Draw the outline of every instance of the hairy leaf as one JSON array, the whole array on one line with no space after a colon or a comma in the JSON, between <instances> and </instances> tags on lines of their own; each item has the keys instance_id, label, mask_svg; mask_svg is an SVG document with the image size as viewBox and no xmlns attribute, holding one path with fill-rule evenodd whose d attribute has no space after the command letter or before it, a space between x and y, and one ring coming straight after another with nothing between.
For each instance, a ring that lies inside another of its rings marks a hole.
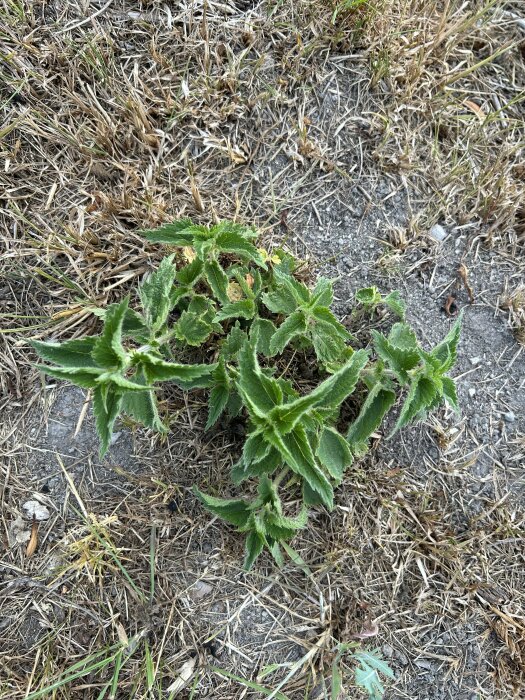
<instances>
[{"instance_id":1,"label":"hairy leaf","mask_svg":"<svg viewBox=\"0 0 525 700\"><path fill-rule=\"evenodd\" d=\"M462 320L462 315L460 315L443 341L434 348L430 354L440 362L441 371L446 372L450 370L455 363L457 358L457 348L460 337Z\"/></svg>"},{"instance_id":2,"label":"hairy leaf","mask_svg":"<svg viewBox=\"0 0 525 700\"><path fill-rule=\"evenodd\" d=\"M393 434L413 420L417 414L426 409L432 404L438 391L436 384L433 380L423 375L418 375L412 382L410 386L409 392L396 423Z\"/></svg>"},{"instance_id":3,"label":"hairy leaf","mask_svg":"<svg viewBox=\"0 0 525 700\"><path fill-rule=\"evenodd\" d=\"M183 286L193 286L200 278L203 272L204 266L203 261L196 257L193 261L177 271L175 277L176 281Z\"/></svg>"},{"instance_id":4,"label":"hairy leaf","mask_svg":"<svg viewBox=\"0 0 525 700\"><path fill-rule=\"evenodd\" d=\"M316 454L320 462L328 472L337 482L341 481L344 471L352 463L352 455L348 443L338 431L332 428L325 427L320 436L319 443Z\"/></svg>"},{"instance_id":5,"label":"hairy leaf","mask_svg":"<svg viewBox=\"0 0 525 700\"><path fill-rule=\"evenodd\" d=\"M217 366L213 373L213 385L210 394L208 405L208 417L205 430L209 430L217 421L223 412L227 405L230 397L230 382L225 365L224 360L220 360Z\"/></svg>"},{"instance_id":6,"label":"hairy leaf","mask_svg":"<svg viewBox=\"0 0 525 700\"><path fill-rule=\"evenodd\" d=\"M377 383L368 394L367 398L362 406L358 416L350 426L347 435L347 440L351 447L354 453L363 451L370 436L380 425L384 417L395 402L396 396L393 391L385 387L381 383Z\"/></svg>"},{"instance_id":7,"label":"hairy leaf","mask_svg":"<svg viewBox=\"0 0 525 700\"><path fill-rule=\"evenodd\" d=\"M209 511L230 523L238 527L243 527L247 525L251 512L248 503L241 499L223 499L214 497L204 493L194 486L193 491Z\"/></svg>"},{"instance_id":8,"label":"hairy leaf","mask_svg":"<svg viewBox=\"0 0 525 700\"><path fill-rule=\"evenodd\" d=\"M442 377L443 389L443 395L448 404L458 413L459 409L456 387L454 380L448 377Z\"/></svg>"},{"instance_id":9,"label":"hairy leaf","mask_svg":"<svg viewBox=\"0 0 525 700\"><path fill-rule=\"evenodd\" d=\"M390 341L377 331L373 330L371 332L375 349L377 354L394 373L399 382L403 385L407 383L409 379L408 372L419 364L420 360L419 352L415 349L405 349L397 347L389 342Z\"/></svg>"},{"instance_id":10,"label":"hairy leaf","mask_svg":"<svg viewBox=\"0 0 525 700\"><path fill-rule=\"evenodd\" d=\"M368 359L367 351L361 350L353 355L347 364L319 385L311 393L273 409L269 417L278 422L280 430L286 432L292 430L299 420L311 409L318 406L333 409L338 408L342 401L353 392L359 378L360 373L366 364Z\"/></svg>"},{"instance_id":11,"label":"hairy leaf","mask_svg":"<svg viewBox=\"0 0 525 700\"><path fill-rule=\"evenodd\" d=\"M133 357L134 361L139 365L147 382L152 383L158 381L173 381L183 388L187 388L206 387L213 383L213 374L217 366L213 364L202 364L188 365L169 362L153 354L144 352L136 352Z\"/></svg>"},{"instance_id":12,"label":"hairy leaf","mask_svg":"<svg viewBox=\"0 0 525 700\"><path fill-rule=\"evenodd\" d=\"M266 510L263 516L266 533L275 540L284 540L293 538L298 530L306 526L308 515L306 508L303 508L297 516L293 517L287 517L272 510Z\"/></svg>"},{"instance_id":13,"label":"hairy leaf","mask_svg":"<svg viewBox=\"0 0 525 700\"><path fill-rule=\"evenodd\" d=\"M195 231L207 231L205 227L194 225L190 219L182 219L174 222L165 224L156 229L144 230L138 231L142 236L148 240L155 243L162 243L181 247L190 246L194 243Z\"/></svg>"},{"instance_id":14,"label":"hairy leaf","mask_svg":"<svg viewBox=\"0 0 525 700\"><path fill-rule=\"evenodd\" d=\"M204 273L206 280L210 286L215 297L223 304L229 304L228 289L228 277L222 268L216 260L209 260L204 263Z\"/></svg>"},{"instance_id":15,"label":"hairy leaf","mask_svg":"<svg viewBox=\"0 0 525 700\"><path fill-rule=\"evenodd\" d=\"M273 322L267 319L259 318L255 318L250 329L250 338L252 341L255 336L257 340L257 351L267 357L271 357L272 355L270 348L271 341L274 334L276 333L277 329Z\"/></svg>"},{"instance_id":16,"label":"hairy leaf","mask_svg":"<svg viewBox=\"0 0 525 700\"><path fill-rule=\"evenodd\" d=\"M416 350L419 346L415 333L406 323L395 323L392 327L388 337L389 343L397 348L408 351Z\"/></svg>"},{"instance_id":17,"label":"hairy leaf","mask_svg":"<svg viewBox=\"0 0 525 700\"><path fill-rule=\"evenodd\" d=\"M384 297L383 301L390 309L393 312L403 320L405 319L406 311L407 306L405 301L401 297L399 291L395 290Z\"/></svg>"},{"instance_id":18,"label":"hairy leaf","mask_svg":"<svg viewBox=\"0 0 525 700\"><path fill-rule=\"evenodd\" d=\"M96 367L95 360L90 356L98 337L85 337L87 338L69 340L61 343L47 342L43 342L35 340L29 342L35 350L40 358L64 367L82 368L83 367Z\"/></svg>"},{"instance_id":19,"label":"hairy leaf","mask_svg":"<svg viewBox=\"0 0 525 700\"><path fill-rule=\"evenodd\" d=\"M237 384L249 411L260 417L265 418L270 410L282 402L282 391L277 381L264 375L261 371L256 356L253 342L246 342L239 354L239 367L240 371Z\"/></svg>"},{"instance_id":20,"label":"hairy leaf","mask_svg":"<svg viewBox=\"0 0 525 700\"><path fill-rule=\"evenodd\" d=\"M242 458L233 468L231 472L231 476L232 480L235 484L239 484L243 481L249 478L265 475L271 475L278 467L282 465L283 460L279 452L273 448L271 448L265 457L256 462L254 461L247 465Z\"/></svg>"},{"instance_id":21,"label":"hairy leaf","mask_svg":"<svg viewBox=\"0 0 525 700\"><path fill-rule=\"evenodd\" d=\"M216 315L214 319L216 322L226 320L230 318L243 318L248 320L253 318L256 312L255 302L251 299L243 299L238 301L226 303Z\"/></svg>"},{"instance_id":22,"label":"hairy leaf","mask_svg":"<svg viewBox=\"0 0 525 700\"><path fill-rule=\"evenodd\" d=\"M74 384L83 388L93 388L97 386L97 379L104 371L94 367L83 367L79 368L65 367L60 368L56 367L50 367L43 365L36 365L36 369L56 378L66 380Z\"/></svg>"},{"instance_id":23,"label":"hairy leaf","mask_svg":"<svg viewBox=\"0 0 525 700\"><path fill-rule=\"evenodd\" d=\"M138 392L128 392L123 395L122 404L122 411L141 423L146 427L162 432L167 432L167 428L162 422L158 414L156 397L153 390ZM145 384L146 380L142 377L138 377L136 381Z\"/></svg>"},{"instance_id":24,"label":"hairy leaf","mask_svg":"<svg viewBox=\"0 0 525 700\"><path fill-rule=\"evenodd\" d=\"M112 368L121 369L126 365L127 358L127 354L122 345L122 335L123 323L128 310L129 299L125 298L122 302L114 306L106 313L102 335L97 339L92 352L92 356L96 363L105 368L110 369Z\"/></svg>"},{"instance_id":25,"label":"hairy leaf","mask_svg":"<svg viewBox=\"0 0 525 700\"><path fill-rule=\"evenodd\" d=\"M265 539L259 532L251 531L248 535L246 541L246 551L244 563L244 569L247 570L251 569L255 561L263 550L265 543Z\"/></svg>"},{"instance_id":26,"label":"hairy leaf","mask_svg":"<svg viewBox=\"0 0 525 700\"><path fill-rule=\"evenodd\" d=\"M218 234L215 239L216 245L221 252L234 254L243 259L249 260L255 263L265 269L266 266L258 249L240 233L235 231L224 231Z\"/></svg>"},{"instance_id":27,"label":"hairy leaf","mask_svg":"<svg viewBox=\"0 0 525 700\"><path fill-rule=\"evenodd\" d=\"M331 484L317 465L305 430L298 424L292 431L285 435L279 435L269 430L265 434L272 444L281 454L285 462L295 473L299 474L320 497L325 506L331 510L333 506L333 490Z\"/></svg>"},{"instance_id":28,"label":"hairy leaf","mask_svg":"<svg viewBox=\"0 0 525 700\"><path fill-rule=\"evenodd\" d=\"M311 294L312 298L310 305L315 308L317 306L324 307L328 307L332 304L333 298L333 284L331 280L321 277L319 277L315 287Z\"/></svg>"},{"instance_id":29,"label":"hairy leaf","mask_svg":"<svg viewBox=\"0 0 525 700\"><path fill-rule=\"evenodd\" d=\"M174 327L175 332L178 339L192 346L199 346L203 344L213 331L212 326L201 318L201 315L190 311L184 311Z\"/></svg>"},{"instance_id":30,"label":"hairy leaf","mask_svg":"<svg viewBox=\"0 0 525 700\"><path fill-rule=\"evenodd\" d=\"M113 432L113 427L120 410L122 402L122 394L110 387L106 392L103 387L96 387L93 392L93 413L95 417L96 428L100 443L100 456L103 457L109 448Z\"/></svg>"},{"instance_id":31,"label":"hairy leaf","mask_svg":"<svg viewBox=\"0 0 525 700\"><path fill-rule=\"evenodd\" d=\"M281 286L268 293L264 293L262 296L262 301L267 308L273 313L278 314L283 314L287 315L293 313L296 309L298 305L297 300L287 287Z\"/></svg>"},{"instance_id":32,"label":"hairy leaf","mask_svg":"<svg viewBox=\"0 0 525 700\"><path fill-rule=\"evenodd\" d=\"M298 310L287 317L283 323L279 327L273 335L270 342L270 355L281 353L286 346L293 338L306 332L307 328L307 324L305 316L303 312Z\"/></svg>"},{"instance_id":33,"label":"hairy leaf","mask_svg":"<svg viewBox=\"0 0 525 700\"><path fill-rule=\"evenodd\" d=\"M176 268L173 262L174 255L170 255L162 260L158 268L155 272L149 274L139 287L139 295L146 319L146 322L153 332L158 331L165 323L171 309L171 293L175 278Z\"/></svg>"}]
</instances>

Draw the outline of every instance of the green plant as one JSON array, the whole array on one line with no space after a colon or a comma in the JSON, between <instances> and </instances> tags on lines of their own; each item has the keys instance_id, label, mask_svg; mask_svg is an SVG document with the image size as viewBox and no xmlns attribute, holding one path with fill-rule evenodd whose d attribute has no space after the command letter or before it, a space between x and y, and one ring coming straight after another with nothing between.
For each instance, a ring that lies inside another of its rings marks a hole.
<instances>
[{"instance_id":1,"label":"green plant","mask_svg":"<svg viewBox=\"0 0 525 700\"><path fill-rule=\"evenodd\" d=\"M258 479L257 495L251 501L239 498L224 499L194 490L206 508L246 533L246 568L250 567L266 546L279 563L283 561L279 542L289 540L306 523L308 507L320 504L331 510L335 491L352 459L366 451L369 437L376 430L402 390L407 392L394 431L421 417L445 400L457 411L455 382L446 375L455 362L461 322L457 321L446 338L429 352L422 349L410 327L404 322L405 306L396 291L384 297L374 288L360 290L355 297L359 308L372 315L381 303L400 317L387 335L373 329L369 349L354 349L352 336L330 311L333 295L332 282L320 277L312 291L297 277L294 257L279 249L271 256L255 246L256 231L228 222L205 228L185 219L142 234L150 241L183 249L177 266L175 252L164 258L157 270L148 276L138 288L141 312L131 309L128 298L105 309L101 335L58 343L32 342L39 356L55 366L38 366L49 375L69 381L91 391L102 456L108 450L115 420L122 412L151 429L168 431L157 410L156 385L169 380L185 391L206 388L209 392L208 430L224 414L247 418L247 435L241 456L231 472L234 484ZM320 379L309 392L297 380L298 363L309 363L311 375ZM352 396L353 420L345 426L340 408ZM300 494L302 505L293 515L282 497L285 493L293 503Z\"/></svg>"}]
</instances>

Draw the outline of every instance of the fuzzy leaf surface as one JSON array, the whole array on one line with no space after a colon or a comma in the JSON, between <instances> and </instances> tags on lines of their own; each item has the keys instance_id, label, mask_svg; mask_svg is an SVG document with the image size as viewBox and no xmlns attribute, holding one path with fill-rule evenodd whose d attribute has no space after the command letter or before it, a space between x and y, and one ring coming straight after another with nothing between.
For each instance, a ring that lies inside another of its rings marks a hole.
<instances>
[{"instance_id":1,"label":"fuzzy leaf surface","mask_svg":"<svg viewBox=\"0 0 525 700\"><path fill-rule=\"evenodd\" d=\"M69 340L61 343L35 341L31 341L31 345L42 359L64 367L82 368L83 367L96 367L95 360L90 356L98 337L85 337L87 338Z\"/></svg>"},{"instance_id":2,"label":"fuzzy leaf surface","mask_svg":"<svg viewBox=\"0 0 525 700\"><path fill-rule=\"evenodd\" d=\"M96 341L92 352L92 356L96 363L103 367L108 369L113 368L121 369L125 366L127 358L126 352L122 345L123 323L127 314L129 301L127 297L124 300L107 311L104 321L104 325L102 334Z\"/></svg>"},{"instance_id":3,"label":"fuzzy leaf surface","mask_svg":"<svg viewBox=\"0 0 525 700\"><path fill-rule=\"evenodd\" d=\"M153 332L157 331L165 324L171 309L171 294L175 278L176 268L173 262L174 256L172 255L163 259L155 272L149 274L139 287L139 295L147 323Z\"/></svg>"}]
</instances>

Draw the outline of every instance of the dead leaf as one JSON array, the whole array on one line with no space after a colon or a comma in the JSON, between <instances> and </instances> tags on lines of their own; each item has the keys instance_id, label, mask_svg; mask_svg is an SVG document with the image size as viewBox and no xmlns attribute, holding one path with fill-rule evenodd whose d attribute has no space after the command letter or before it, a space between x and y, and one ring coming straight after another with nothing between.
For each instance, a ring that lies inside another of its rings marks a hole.
<instances>
[{"instance_id":1,"label":"dead leaf","mask_svg":"<svg viewBox=\"0 0 525 700\"><path fill-rule=\"evenodd\" d=\"M171 697L173 697L179 693L187 684L192 677L197 660L197 656L185 662L179 670L178 673L178 677L166 690L167 693L172 693Z\"/></svg>"},{"instance_id":2,"label":"dead leaf","mask_svg":"<svg viewBox=\"0 0 525 700\"><path fill-rule=\"evenodd\" d=\"M465 99L462 104L479 118L478 119L482 122L486 119L486 115L481 107L471 100Z\"/></svg>"},{"instance_id":3,"label":"dead leaf","mask_svg":"<svg viewBox=\"0 0 525 700\"><path fill-rule=\"evenodd\" d=\"M368 621L364 626L360 632L352 635L352 639L362 640L377 636L379 629L377 622L372 622Z\"/></svg>"},{"instance_id":4,"label":"dead leaf","mask_svg":"<svg viewBox=\"0 0 525 700\"><path fill-rule=\"evenodd\" d=\"M461 264L458 270L458 274L464 285L469 297L470 304L474 303L474 296L472 288L469 283L468 274L468 269L465 264Z\"/></svg>"},{"instance_id":5,"label":"dead leaf","mask_svg":"<svg viewBox=\"0 0 525 700\"><path fill-rule=\"evenodd\" d=\"M195 259L196 257L196 253L193 248L192 248L188 246L184 246L182 250L184 256L188 263L192 263Z\"/></svg>"},{"instance_id":6,"label":"dead leaf","mask_svg":"<svg viewBox=\"0 0 525 700\"><path fill-rule=\"evenodd\" d=\"M254 280L253 276L249 273L245 276L246 282L250 289L253 288Z\"/></svg>"},{"instance_id":7,"label":"dead leaf","mask_svg":"<svg viewBox=\"0 0 525 700\"><path fill-rule=\"evenodd\" d=\"M38 543L38 528L39 524L37 520L33 514L33 519L30 538L26 550L26 555L28 559L35 553Z\"/></svg>"},{"instance_id":8,"label":"dead leaf","mask_svg":"<svg viewBox=\"0 0 525 700\"><path fill-rule=\"evenodd\" d=\"M243 296L242 289L238 283L234 282L229 282L227 288L227 295L229 299L233 302L241 300Z\"/></svg>"}]
</instances>

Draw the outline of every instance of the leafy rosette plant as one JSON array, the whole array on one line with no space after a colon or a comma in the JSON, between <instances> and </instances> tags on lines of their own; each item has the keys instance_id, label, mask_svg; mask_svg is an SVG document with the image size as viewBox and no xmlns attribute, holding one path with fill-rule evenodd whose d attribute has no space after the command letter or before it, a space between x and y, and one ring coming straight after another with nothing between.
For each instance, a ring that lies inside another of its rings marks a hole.
<instances>
[{"instance_id":1,"label":"leafy rosette plant","mask_svg":"<svg viewBox=\"0 0 525 700\"><path fill-rule=\"evenodd\" d=\"M426 352L405 320L405 306L397 291L383 297L374 286L356 292L356 318L363 318L382 306L399 318L386 334L373 329L368 348L357 348L353 337L332 312L333 283L320 277L312 290L298 278L295 258L280 249L271 255L256 246L256 231L228 221L207 228L184 219L143 233L147 240L174 248L138 288L139 309L131 308L129 297L100 311L104 325L100 335L57 343L33 341L33 348L49 365L37 365L45 373L91 390L102 455L108 450L116 418L123 413L152 430L169 431L169 417L162 421L157 406L158 384L171 381L184 391L207 390L209 403L206 430L211 429L223 415L247 420L246 439L239 458L232 468L231 479L236 488L247 482L247 492L252 492L251 482L259 482L254 498L222 498L193 489L206 508L246 534L246 565L248 569L266 547L279 563L283 560L279 543L291 539L307 522L308 507L334 508L334 494L352 460L365 452L370 435L377 430L401 393L404 397L393 433L446 401L457 411L455 383L447 374L454 367L460 331L460 318L440 344ZM297 375L298 360L315 364L308 392ZM342 423L341 406L351 401L354 418L348 425ZM289 512L299 495L303 505Z\"/></svg>"}]
</instances>

